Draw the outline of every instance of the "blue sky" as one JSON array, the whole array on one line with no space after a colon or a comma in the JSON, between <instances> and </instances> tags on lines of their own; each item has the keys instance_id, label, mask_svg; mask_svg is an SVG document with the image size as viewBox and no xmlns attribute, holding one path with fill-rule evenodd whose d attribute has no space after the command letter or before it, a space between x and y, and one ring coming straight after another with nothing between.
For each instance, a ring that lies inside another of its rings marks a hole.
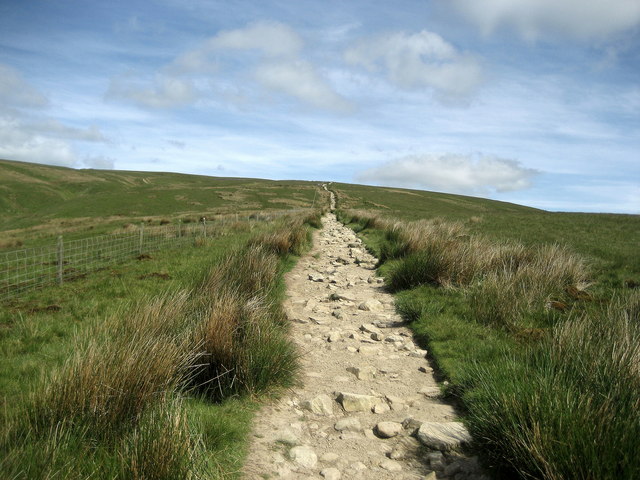
<instances>
[{"instance_id":1,"label":"blue sky","mask_svg":"<svg viewBox=\"0 0 640 480\"><path fill-rule=\"evenodd\" d=\"M290 1L118 0L107 2L80 0L0 0L0 158L74 167L180 172L211 175L352 182L405 187L480 196L552 210L640 213L640 2L636 0L506 0Z\"/></svg>"}]
</instances>

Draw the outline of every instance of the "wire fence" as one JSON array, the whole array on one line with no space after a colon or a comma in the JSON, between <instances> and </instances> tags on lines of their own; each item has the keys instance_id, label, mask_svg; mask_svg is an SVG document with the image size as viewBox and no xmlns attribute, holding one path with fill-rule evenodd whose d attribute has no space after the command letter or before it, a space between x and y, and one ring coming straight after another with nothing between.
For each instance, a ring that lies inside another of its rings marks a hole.
<instances>
[{"instance_id":1,"label":"wire fence","mask_svg":"<svg viewBox=\"0 0 640 480\"><path fill-rule=\"evenodd\" d=\"M148 226L143 223L124 232L91 237L77 240L65 241L63 237L59 236L56 243L40 247L23 249L0 253L0 300L5 300L29 290L84 277L90 272L136 257L142 257L150 252L165 248L191 244L198 238L212 238L218 235L233 222L260 222L271 221L283 216L300 213L306 209L296 209L264 213L238 214L216 217L212 219L203 218L197 223Z\"/></svg>"}]
</instances>

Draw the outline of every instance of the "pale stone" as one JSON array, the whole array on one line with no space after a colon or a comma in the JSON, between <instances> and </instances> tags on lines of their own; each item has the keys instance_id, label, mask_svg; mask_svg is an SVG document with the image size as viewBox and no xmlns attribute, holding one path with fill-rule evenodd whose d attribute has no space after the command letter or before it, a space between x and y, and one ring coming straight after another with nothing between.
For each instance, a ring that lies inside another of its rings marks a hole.
<instances>
[{"instance_id":1,"label":"pale stone","mask_svg":"<svg viewBox=\"0 0 640 480\"><path fill-rule=\"evenodd\" d=\"M388 471L393 472L397 472L402 471L402 467L400 463L393 460L384 460L378 465L382 468Z\"/></svg>"},{"instance_id":2,"label":"pale stone","mask_svg":"<svg viewBox=\"0 0 640 480\"><path fill-rule=\"evenodd\" d=\"M326 394L321 394L309 400L305 401L302 405L302 407L316 414L321 415L329 415L333 414L333 400Z\"/></svg>"},{"instance_id":3,"label":"pale stone","mask_svg":"<svg viewBox=\"0 0 640 480\"><path fill-rule=\"evenodd\" d=\"M326 480L339 480L341 477L341 473L338 469L334 468L325 468L327 469L323 469L320 473Z\"/></svg>"},{"instance_id":4,"label":"pale stone","mask_svg":"<svg viewBox=\"0 0 640 480\"><path fill-rule=\"evenodd\" d=\"M373 340L377 341L381 341L385 338L383 334L378 332L375 332L370 335L370 336Z\"/></svg>"},{"instance_id":5,"label":"pale stone","mask_svg":"<svg viewBox=\"0 0 640 480\"><path fill-rule=\"evenodd\" d=\"M349 412L362 411L370 411L373 406L380 401L375 396L363 395L344 392L339 394L338 400L342 405L345 411Z\"/></svg>"},{"instance_id":6,"label":"pale stone","mask_svg":"<svg viewBox=\"0 0 640 480\"><path fill-rule=\"evenodd\" d=\"M296 446L289 450L289 458L295 463L306 468L312 468L316 465L317 461L317 456L311 447L307 446Z\"/></svg>"},{"instance_id":7,"label":"pale stone","mask_svg":"<svg viewBox=\"0 0 640 480\"><path fill-rule=\"evenodd\" d=\"M441 396L441 392L439 388L437 387L423 387L417 392L428 398L437 398Z\"/></svg>"},{"instance_id":8,"label":"pale stone","mask_svg":"<svg viewBox=\"0 0 640 480\"><path fill-rule=\"evenodd\" d=\"M323 276L319 274L309 274L308 277L312 282L324 282L324 276Z\"/></svg>"},{"instance_id":9,"label":"pale stone","mask_svg":"<svg viewBox=\"0 0 640 480\"><path fill-rule=\"evenodd\" d=\"M335 423L334 428L338 431L342 432L346 431L355 432L359 432L363 430L359 420L354 417L347 417L342 419Z\"/></svg>"},{"instance_id":10,"label":"pale stone","mask_svg":"<svg viewBox=\"0 0 640 480\"><path fill-rule=\"evenodd\" d=\"M331 452L330 452L323 454L320 458L321 462L332 464L338 461L340 457L335 453Z\"/></svg>"},{"instance_id":11,"label":"pale stone","mask_svg":"<svg viewBox=\"0 0 640 480\"><path fill-rule=\"evenodd\" d=\"M410 357L419 358L425 358L428 353L426 350L417 349L417 350L410 352L409 355Z\"/></svg>"},{"instance_id":12,"label":"pale stone","mask_svg":"<svg viewBox=\"0 0 640 480\"><path fill-rule=\"evenodd\" d=\"M386 413L390 411L390 406L386 403L378 403L373 407L373 412L376 414L382 414Z\"/></svg>"},{"instance_id":13,"label":"pale stone","mask_svg":"<svg viewBox=\"0 0 640 480\"><path fill-rule=\"evenodd\" d=\"M376 368L372 366L366 366L362 367L347 367L347 371L354 374L359 380L372 380L375 376L376 372Z\"/></svg>"},{"instance_id":14,"label":"pale stone","mask_svg":"<svg viewBox=\"0 0 640 480\"><path fill-rule=\"evenodd\" d=\"M471 441L471 437L465 426L459 422L424 422L417 431L417 438L427 447L443 451L455 449Z\"/></svg>"},{"instance_id":15,"label":"pale stone","mask_svg":"<svg viewBox=\"0 0 640 480\"><path fill-rule=\"evenodd\" d=\"M360 330L364 332L369 334L376 333L381 333L378 327L370 323L368 324L363 324L360 326Z\"/></svg>"},{"instance_id":16,"label":"pale stone","mask_svg":"<svg viewBox=\"0 0 640 480\"><path fill-rule=\"evenodd\" d=\"M372 345L363 345L358 348L358 352L361 354L366 355L373 355L378 353L380 349L376 346Z\"/></svg>"},{"instance_id":17,"label":"pale stone","mask_svg":"<svg viewBox=\"0 0 640 480\"><path fill-rule=\"evenodd\" d=\"M394 396L388 395L387 394L386 398L392 410L396 411L403 410L406 406L405 400L402 398Z\"/></svg>"},{"instance_id":18,"label":"pale stone","mask_svg":"<svg viewBox=\"0 0 640 480\"><path fill-rule=\"evenodd\" d=\"M285 429L277 434L275 440L278 442L283 443L290 446L296 446L300 444L300 443L295 433L288 429Z\"/></svg>"},{"instance_id":19,"label":"pale stone","mask_svg":"<svg viewBox=\"0 0 640 480\"><path fill-rule=\"evenodd\" d=\"M378 300L372 298L365 301L358 305L358 309L367 312L380 312L384 310L384 305Z\"/></svg>"},{"instance_id":20,"label":"pale stone","mask_svg":"<svg viewBox=\"0 0 640 480\"><path fill-rule=\"evenodd\" d=\"M379 422L375 427L377 435L382 438L391 438L397 435L401 432L403 428L401 423L396 422L386 421L384 422Z\"/></svg>"},{"instance_id":21,"label":"pale stone","mask_svg":"<svg viewBox=\"0 0 640 480\"><path fill-rule=\"evenodd\" d=\"M337 331L334 331L330 332L327 338L327 341L330 342L336 342L340 340L341 338L341 333Z\"/></svg>"}]
</instances>

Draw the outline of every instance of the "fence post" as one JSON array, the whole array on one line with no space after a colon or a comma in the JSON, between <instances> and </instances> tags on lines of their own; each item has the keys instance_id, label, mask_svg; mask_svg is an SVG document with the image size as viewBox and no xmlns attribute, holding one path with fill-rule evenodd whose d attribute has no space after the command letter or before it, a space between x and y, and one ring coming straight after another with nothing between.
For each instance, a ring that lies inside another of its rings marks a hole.
<instances>
[{"instance_id":1,"label":"fence post","mask_svg":"<svg viewBox=\"0 0 640 480\"><path fill-rule=\"evenodd\" d=\"M63 239L62 235L58 236L57 251L57 276L58 284L63 284L64 264L64 248Z\"/></svg>"},{"instance_id":2,"label":"fence post","mask_svg":"<svg viewBox=\"0 0 640 480\"><path fill-rule=\"evenodd\" d=\"M182 219L178 219L178 238L181 238L182 236Z\"/></svg>"},{"instance_id":3,"label":"fence post","mask_svg":"<svg viewBox=\"0 0 640 480\"><path fill-rule=\"evenodd\" d=\"M140 226L139 237L139 254L142 255L143 253L144 233L144 222L141 222Z\"/></svg>"},{"instance_id":4,"label":"fence post","mask_svg":"<svg viewBox=\"0 0 640 480\"><path fill-rule=\"evenodd\" d=\"M206 224L206 218L204 217L202 217L203 236L205 238L207 237Z\"/></svg>"}]
</instances>

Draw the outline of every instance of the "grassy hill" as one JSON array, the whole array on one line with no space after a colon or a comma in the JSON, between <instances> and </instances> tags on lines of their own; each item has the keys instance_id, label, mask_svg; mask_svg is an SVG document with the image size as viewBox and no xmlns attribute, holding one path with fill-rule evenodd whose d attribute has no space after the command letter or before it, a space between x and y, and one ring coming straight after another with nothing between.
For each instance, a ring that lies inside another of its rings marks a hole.
<instances>
[{"instance_id":1,"label":"grassy hill","mask_svg":"<svg viewBox=\"0 0 640 480\"><path fill-rule=\"evenodd\" d=\"M202 216L211 217L224 214L311 207L321 192L317 183L298 181L274 181L268 180L212 177L171 173L86 170L80 170L4 160L0 160L0 243L10 247L21 243L28 244L36 237L61 234L92 234L108 232L128 222L186 219L196 220Z\"/></svg>"},{"instance_id":2,"label":"grassy hill","mask_svg":"<svg viewBox=\"0 0 640 480\"><path fill-rule=\"evenodd\" d=\"M414 190L334 183L330 186L337 194L340 209L362 209L372 211L380 215L409 221L428 218L440 218L450 221L462 222L471 234L482 234L499 241L515 241L528 245L551 243L565 245L585 256L593 264L600 281L618 286L629 280L640 281L640 258L637 254L637 247L640 243L640 215L550 212L514 204L479 198Z\"/></svg>"}]
</instances>

